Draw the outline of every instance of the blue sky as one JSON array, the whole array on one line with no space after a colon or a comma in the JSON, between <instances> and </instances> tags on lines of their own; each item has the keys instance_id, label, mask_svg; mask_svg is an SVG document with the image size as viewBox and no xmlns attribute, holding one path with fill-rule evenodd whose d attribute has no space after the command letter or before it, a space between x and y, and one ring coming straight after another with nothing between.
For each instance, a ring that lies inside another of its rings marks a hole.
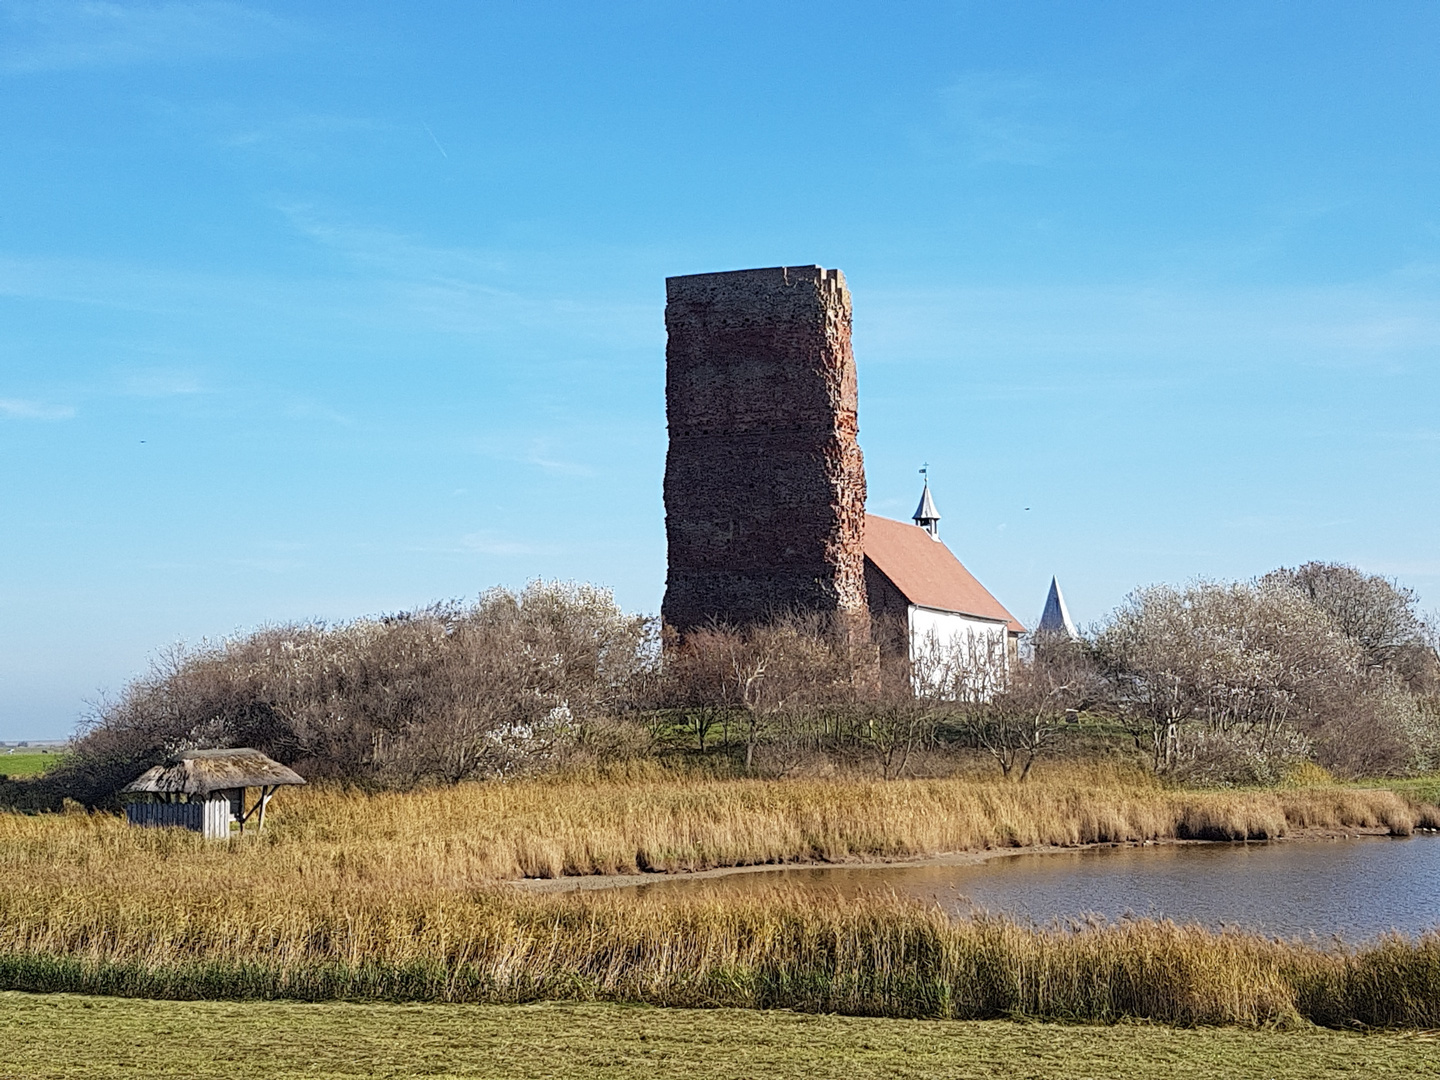
<instances>
[{"instance_id":1,"label":"blue sky","mask_svg":"<svg viewBox=\"0 0 1440 1080\"><path fill-rule=\"evenodd\" d=\"M1440 416L1440 6L1430 3L487 4L0 2L0 739L64 735L100 695L117 693L160 648L284 620L376 614L545 576L607 583L628 609L656 611L663 586L663 278L669 274L807 262L842 268L852 288L871 512L908 517L928 460L947 542L1022 620L1036 617L1055 572L1079 622L1097 620L1136 585L1204 576L1240 578L1317 557L1397 576L1440 606Z\"/></svg>"}]
</instances>

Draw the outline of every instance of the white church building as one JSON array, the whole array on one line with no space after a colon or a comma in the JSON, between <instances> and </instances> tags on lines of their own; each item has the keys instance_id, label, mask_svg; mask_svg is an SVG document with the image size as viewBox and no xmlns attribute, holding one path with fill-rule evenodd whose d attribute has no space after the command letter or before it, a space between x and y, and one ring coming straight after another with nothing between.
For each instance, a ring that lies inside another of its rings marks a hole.
<instances>
[{"instance_id":1,"label":"white church building","mask_svg":"<svg viewBox=\"0 0 1440 1080\"><path fill-rule=\"evenodd\" d=\"M866 514L864 535L865 577L872 621L903 625L914 678L934 684L955 680L955 666L964 667L962 692L987 696L1003 682L1025 628L964 566L939 538L939 516L927 480L912 524Z\"/></svg>"}]
</instances>

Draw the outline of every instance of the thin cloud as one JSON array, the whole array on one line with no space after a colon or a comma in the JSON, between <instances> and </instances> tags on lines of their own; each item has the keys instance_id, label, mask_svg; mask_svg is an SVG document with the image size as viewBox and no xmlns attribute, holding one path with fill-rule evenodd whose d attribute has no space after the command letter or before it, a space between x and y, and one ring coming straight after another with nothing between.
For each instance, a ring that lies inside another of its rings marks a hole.
<instances>
[{"instance_id":1,"label":"thin cloud","mask_svg":"<svg viewBox=\"0 0 1440 1080\"><path fill-rule=\"evenodd\" d=\"M286 202L275 206L298 234L323 247L336 252L356 265L379 270L396 277L462 284L476 290L483 289L495 296L520 299L507 290L482 284L478 279L502 276L513 267L505 255L478 249L439 246L427 243L416 237L384 228L340 222L308 203Z\"/></svg>"},{"instance_id":2,"label":"thin cloud","mask_svg":"<svg viewBox=\"0 0 1440 1080\"><path fill-rule=\"evenodd\" d=\"M505 343L528 363L547 350L573 356L584 346L598 345L629 349L658 347L653 305L596 293L587 275L549 274L546 267L527 264L517 275L507 255L463 248L429 247L397 234L312 223L298 231L348 262L352 273L290 278L278 275L214 273L129 261L39 258L0 253L0 296L84 305L170 317L199 314L212 323L242 326L245 334L285 325L296 319L389 329L408 328ZM522 279L509 289L492 283L517 276Z\"/></svg>"},{"instance_id":3,"label":"thin cloud","mask_svg":"<svg viewBox=\"0 0 1440 1080\"><path fill-rule=\"evenodd\" d=\"M555 452L554 439L533 439L527 447L512 459L541 470L549 475L572 477L592 477L597 475L597 468L582 461L570 460Z\"/></svg>"},{"instance_id":4,"label":"thin cloud","mask_svg":"<svg viewBox=\"0 0 1440 1080\"><path fill-rule=\"evenodd\" d=\"M228 134L217 138L220 145L232 148L247 149L279 144L312 144L318 139L331 139L338 136L369 135L397 130L393 124L370 117L325 113L308 112L292 114L281 118L249 123L242 127L237 126ZM199 120L211 124L236 123L211 105L203 110L195 109L190 112Z\"/></svg>"},{"instance_id":5,"label":"thin cloud","mask_svg":"<svg viewBox=\"0 0 1440 1080\"><path fill-rule=\"evenodd\" d=\"M653 306L571 291L594 286L593 278L569 268L549 267L532 255L478 248L434 245L413 236L381 228L338 222L305 203L287 203L276 206L301 236L333 252L372 277L395 305L431 328L461 335L491 337L506 330L542 329L548 333L560 328L583 339L621 346L653 345L656 333Z\"/></svg>"},{"instance_id":6,"label":"thin cloud","mask_svg":"<svg viewBox=\"0 0 1440 1080\"><path fill-rule=\"evenodd\" d=\"M0 69L15 74L129 66L144 63L189 61L250 50L259 44L272 43L292 33L292 24L253 6L215 0L145 4L106 2L10 2L0 3L0 24L8 43L0 52Z\"/></svg>"},{"instance_id":7,"label":"thin cloud","mask_svg":"<svg viewBox=\"0 0 1440 1080\"><path fill-rule=\"evenodd\" d=\"M123 392L126 396L149 398L164 398L190 396L206 393L206 389L197 377L191 373L161 370L151 370L129 373L122 379Z\"/></svg>"},{"instance_id":8,"label":"thin cloud","mask_svg":"<svg viewBox=\"0 0 1440 1080\"><path fill-rule=\"evenodd\" d=\"M422 123L424 129L430 137L436 147L444 158L448 159L448 154L427 123Z\"/></svg>"},{"instance_id":9,"label":"thin cloud","mask_svg":"<svg viewBox=\"0 0 1440 1080\"><path fill-rule=\"evenodd\" d=\"M467 451L495 461L537 469L551 476L562 477L587 478L599 475L600 471L595 465L576 459L570 451L577 449L572 438L558 439L543 438L526 440L517 433L506 431L465 440L463 445ZM606 436L591 427L582 432L571 426L569 434L579 439L587 433L597 442L610 442ZM567 445L557 446L561 441Z\"/></svg>"},{"instance_id":10,"label":"thin cloud","mask_svg":"<svg viewBox=\"0 0 1440 1080\"><path fill-rule=\"evenodd\" d=\"M353 416L314 402L296 402L285 407L286 416L296 419L322 422L348 428L359 427L359 421Z\"/></svg>"},{"instance_id":11,"label":"thin cloud","mask_svg":"<svg viewBox=\"0 0 1440 1080\"><path fill-rule=\"evenodd\" d=\"M261 558L228 559L225 565L238 569L259 571L263 573L278 575L291 573L304 569L306 564L298 560L278 558L267 559Z\"/></svg>"},{"instance_id":12,"label":"thin cloud","mask_svg":"<svg viewBox=\"0 0 1440 1080\"><path fill-rule=\"evenodd\" d=\"M1058 112L1054 107L1055 94L1038 79L986 73L969 73L941 91L942 126L951 132L946 142L957 139L966 157L975 163L1002 163L1032 165L1049 165L1068 150L1075 139L1075 132L1046 115Z\"/></svg>"},{"instance_id":13,"label":"thin cloud","mask_svg":"<svg viewBox=\"0 0 1440 1080\"><path fill-rule=\"evenodd\" d=\"M51 405L24 399L0 398L0 418L51 421L70 419L75 416L76 411L73 407Z\"/></svg>"},{"instance_id":14,"label":"thin cloud","mask_svg":"<svg viewBox=\"0 0 1440 1080\"><path fill-rule=\"evenodd\" d=\"M1133 361L1144 359L1146 379L1167 382L1229 367L1251 370L1287 366L1346 369L1385 369L1427 360L1440 345L1440 304L1431 293L1400 282L1383 279L1354 285L1235 290L1165 285L989 286L923 291L873 290L867 297L866 325L856 338L870 364L951 365L973 356L1005 361L1020 377L1007 377L1007 383L1054 382L1053 375L1073 368L1090 382L1097 378L1134 378Z\"/></svg>"},{"instance_id":15,"label":"thin cloud","mask_svg":"<svg viewBox=\"0 0 1440 1080\"><path fill-rule=\"evenodd\" d=\"M536 467L549 474L579 477L590 477L596 475L596 471L593 467L577 462L566 461L547 457L537 454L531 454L523 459L526 463Z\"/></svg>"},{"instance_id":16,"label":"thin cloud","mask_svg":"<svg viewBox=\"0 0 1440 1080\"><path fill-rule=\"evenodd\" d=\"M168 103L161 107L180 124L192 129L200 139L212 143L223 152L266 164L302 169L351 155L361 148L371 152L388 148L411 133L380 118L324 112L292 112L281 114L242 108L230 103L176 105Z\"/></svg>"},{"instance_id":17,"label":"thin cloud","mask_svg":"<svg viewBox=\"0 0 1440 1080\"><path fill-rule=\"evenodd\" d=\"M553 553L556 549L550 545L538 545L525 541L502 537L489 530L464 535L461 539L460 546L463 551L470 553L507 557L540 555Z\"/></svg>"},{"instance_id":18,"label":"thin cloud","mask_svg":"<svg viewBox=\"0 0 1440 1080\"><path fill-rule=\"evenodd\" d=\"M1367 572L1396 577L1403 582L1408 578L1440 578L1440 560L1428 559L1377 559L1375 560L1358 560L1357 565Z\"/></svg>"},{"instance_id":19,"label":"thin cloud","mask_svg":"<svg viewBox=\"0 0 1440 1080\"><path fill-rule=\"evenodd\" d=\"M232 304L264 296L283 295L282 282L170 270L134 262L85 259L48 259L0 254L0 296L62 302L157 314L202 310L224 298Z\"/></svg>"}]
</instances>

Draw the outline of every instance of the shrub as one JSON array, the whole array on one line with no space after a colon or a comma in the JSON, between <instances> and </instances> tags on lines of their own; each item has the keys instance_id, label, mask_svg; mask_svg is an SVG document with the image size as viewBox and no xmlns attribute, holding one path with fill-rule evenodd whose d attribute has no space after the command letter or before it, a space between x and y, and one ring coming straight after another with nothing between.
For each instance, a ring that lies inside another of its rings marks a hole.
<instances>
[{"instance_id":1,"label":"shrub","mask_svg":"<svg viewBox=\"0 0 1440 1080\"><path fill-rule=\"evenodd\" d=\"M609 592L589 586L536 582L518 592L491 589L471 605L443 604L412 612L330 626L318 623L268 627L221 644L167 651L150 671L89 719L71 757L51 778L51 786L92 804L105 801L142 770L180 749L251 745L311 776L327 776L365 783L404 784L513 773L543 765L558 741L616 709L656 660L650 621L621 612Z\"/></svg>"}]
</instances>

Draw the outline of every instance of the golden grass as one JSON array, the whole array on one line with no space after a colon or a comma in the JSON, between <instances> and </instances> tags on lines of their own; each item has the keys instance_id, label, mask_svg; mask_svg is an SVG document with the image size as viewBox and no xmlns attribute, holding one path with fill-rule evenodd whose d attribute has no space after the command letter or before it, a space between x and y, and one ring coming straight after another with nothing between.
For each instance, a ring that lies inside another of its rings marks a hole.
<instances>
[{"instance_id":1,"label":"golden grass","mask_svg":"<svg viewBox=\"0 0 1440 1080\"><path fill-rule=\"evenodd\" d=\"M513 878L687 870L811 861L877 860L1006 847L1172 839L1269 839L1311 828L1376 828L1405 835L1417 827L1440 827L1440 810L1400 793L1332 786L1266 791L1177 791L1164 789L1142 775L1101 769L1063 768L1024 785L995 781L760 780L681 778L643 767L627 775L556 778L506 784L471 784L401 793L370 794L320 787L280 793L262 837L220 846L183 831L131 829L113 815L0 815L0 879L125 888L180 872L188 891L389 888L469 889Z\"/></svg>"},{"instance_id":2,"label":"golden grass","mask_svg":"<svg viewBox=\"0 0 1440 1080\"><path fill-rule=\"evenodd\" d=\"M1014 1014L1092 1020L1136 1016L1176 1023L1265 1023L1303 1017L1322 1022L1440 1026L1440 939L1392 940L1358 951L1322 949L1155 923L1040 930L991 921L951 922L938 912L883 896L848 901L785 890L758 897L644 898L628 895L526 897L496 883L520 877L700 868L816 859L887 858L1002 846L1197 837L1274 838L1306 827L1410 829L1440 825L1438 811L1394 792L1325 787L1266 792L1176 792L1124 773L1070 769L1022 785L961 780L881 782L677 779L656 770L374 795L320 788L281 794L264 836L217 844L180 831L131 829L112 815L0 815L0 987L176 997L374 998L504 1002L546 998L769 1007L899 1016L978 1017Z\"/></svg>"},{"instance_id":3,"label":"golden grass","mask_svg":"<svg viewBox=\"0 0 1440 1080\"><path fill-rule=\"evenodd\" d=\"M21 887L0 900L0 988L188 998L382 999L504 1003L537 1000L605 1000L675 1006L779 1007L846 1014L978 1019L1013 1015L1106 1023L1132 1016L1174 1024L1273 1024L1305 1019L1319 1023L1423 1027L1440 1026L1440 937L1390 940L1359 950L1328 949L1155 922L1040 929L987 919L952 922L934 909L878 895L846 901L786 888L763 895L663 901L616 893L531 897L502 892L442 896L395 892L385 896L175 896L167 903L153 890L140 897L75 890L57 896Z\"/></svg>"}]
</instances>

